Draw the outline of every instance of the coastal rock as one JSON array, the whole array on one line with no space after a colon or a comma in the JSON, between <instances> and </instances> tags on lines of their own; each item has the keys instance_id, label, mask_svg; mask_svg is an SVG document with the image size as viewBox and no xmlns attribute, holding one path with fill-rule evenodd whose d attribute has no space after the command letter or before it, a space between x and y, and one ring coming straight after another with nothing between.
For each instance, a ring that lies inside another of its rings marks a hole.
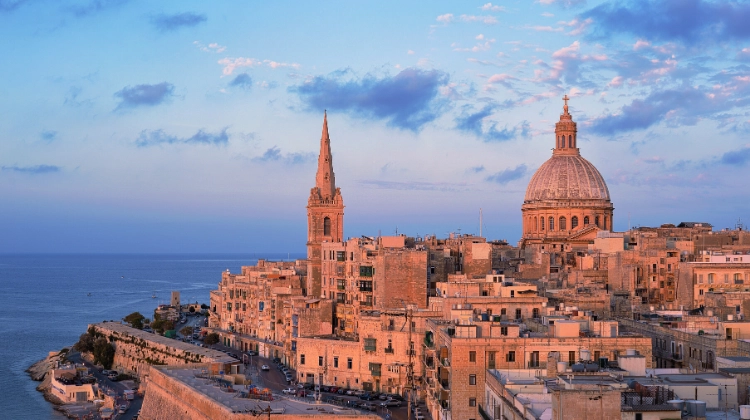
<instances>
[{"instance_id":1,"label":"coastal rock","mask_svg":"<svg viewBox=\"0 0 750 420\"><path fill-rule=\"evenodd\" d=\"M57 405L63 404L63 402L53 394L50 392L51 386L51 379L48 374L50 370L56 367L62 362L63 362L70 352L70 348L64 348L58 352L50 352L48 356L30 366L26 371L34 381L41 381L41 382L36 389L44 394L45 399Z\"/></svg>"}]
</instances>

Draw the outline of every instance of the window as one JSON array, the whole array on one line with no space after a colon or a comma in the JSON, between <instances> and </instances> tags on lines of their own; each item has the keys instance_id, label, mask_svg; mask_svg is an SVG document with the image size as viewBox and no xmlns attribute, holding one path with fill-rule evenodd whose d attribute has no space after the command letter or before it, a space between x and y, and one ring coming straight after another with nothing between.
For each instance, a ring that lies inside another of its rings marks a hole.
<instances>
[{"instance_id":1,"label":"window","mask_svg":"<svg viewBox=\"0 0 750 420\"><path fill-rule=\"evenodd\" d=\"M506 356L506 361L509 362L515 362L515 351L509 351Z\"/></svg>"},{"instance_id":2,"label":"window","mask_svg":"<svg viewBox=\"0 0 750 420\"><path fill-rule=\"evenodd\" d=\"M734 283L737 284L743 284L742 274L740 273L735 273L733 277Z\"/></svg>"},{"instance_id":3,"label":"window","mask_svg":"<svg viewBox=\"0 0 750 420\"><path fill-rule=\"evenodd\" d=\"M566 230L566 218L564 217L560 217L559 220L559 230L563 231Z\"/></svg>"},{"instance_id":4,"label":"window","mask_svg":"<svg viewBox=\"0 0 750 420\"><path fill-rule=\"evenodd\" d=\"M475 374L471 374L470 376L469 374L469 385L476 385L476 376Z\"/></svg>"},{"instance_id":5,"label":"window","mask_svg":"<svg viewBox=\"0 0 750 420\"><path fill-rule=\"evenodd\" d=\"M331 221L329 217L325 217L323 223L324 226L323 227L324 232L323 232L325 236L330 236L331 234Z\"/></svg>"},{"instance_id":6,"label":"window","mask_svg":"<svg viewBox=\"0 0 750 420\"><path fill-rule=\"evenodd\" d=\"M508 314L507 313L507 309L505 308L501 308L501 316L504 315Z\"/></svg>"},{"instance_id":7,"label":"window","mask_svg":"<svg viewBox=\"0 0 750 420\"><path fill-rule=\"evenodd\" d=\"M347 369L352 369L353 362L352 358L347 358Z\"/></svg>"},{"instance_id":8,"label":"window","mask_svg":"<svg viewBox=\"0 0 750 420\"><path fill-rule=\"evenodd\" d=\"M508 327L504 326L502 326L501 329L501 335L506 336L508 335Z\"/></svg>"},{"instance_id":9,"label":"window","mask_svg":"<svg viewBox=\"0 0 750 420\"><path fill-rule=\"evenodd\" d=\"M373 267L371 266L360 266L360 277L373 277L374 271Z\"/></svg>"},{"instance_id":10,"label":"window","mask_svg":"<svg viewBox=\"0 0 750 420\"><path fill-rule=\"evenodd\" d=\"M578 225L578 218L577 216L573 216L571 219L571 229L575 229Z\"/></svg>"},{"instance_id":11,"label":"window","mask_svg":"<svg viewBox=\"0 0 750 420\"><path fill-rule=\"evenodd\" d=\"M336 357L338 356L334 357L334 368L338 368L338 357Z\"/></svg>"},{"instance_id":12,"label":"window","mask_svg":"<svg viewBox=\"0 0 750 420\"><path fill-rule=\"evenodd\" d=\"M569 135L568 140L568 147L572 147L572 135Z\"/></svg>"},{"instance_id":13,"label":"window","mask_svg":"<svg viewBox=\"0 0 750 420\"><path fill-rule=\"evenodd\" d=\"M306 355L302 354L300 356L300 364L303 365L305 364L305 356Z\"/></svg>"},{"instance_id":14,"label":"window","mask_svg":"<svg viewBox=\"0 0 750 420\"><path fill-rule=\"evenodd\" d=\"M575 354L577 353L574 351L569 351L569 358L568 356L569 361L569 365L573 366L572 365L576 362Z\"/></svg>"},{"instance_id":15,"label":"window","mask_svg":"<svg viewBox=\"0 0 750 420\"><path fill-rule=\"evenodd\" d=\"M728 283L729 281L729 276L728 274L724 274L724 283Z\"/></svg>"},{"instance_id":16,"label":"window","mask_svg":"<svg viewBox=\"0 0 750 420\"><path fill-rule=\"evenodd\" d=\"M584 226L589 224L590 222L589 216L585 216L584 219L584 223L583 221Z\"/></svg>"},{"instance_id":17,"label":"window","mask_svg":"<svg viewBox=\"0 0 750 420\"><path fill-rule=\"evenodd\" d=\"M538 229L538 225L537 227L538 220L537 218L533 218L534 224L534 231L537 231Z\"/></svg>"},{"instance_id":18,"label":"window","mask_svg":"<svg viewBox=\"0 0 750 420\"><path fill-rule=\"evenodd\" d=\"M595 222L594 222L597 227L601 227L600 225L600 221L599 216L595 216Z\"/></svg>"},{"instance_id":19,"label":"window","mask_svg":"<svg viewBox=\"0 0 750 420\"><path fill-rule=\"evenodd\" d=\"M470 398L469 401L469 406L472 407L476 407L476 398Z\"/></svg>"},{"instance_id":20,"label":"window","mask_svg":"<svg viewBox=\"0 0 750 420\"><path fill-rule=\"evenodd\" d=\"M519 307L518 309L517 307L515 315L515 319L517 319L517 320L522 318L522 311Z\"/></svg>"},{"instance_id":21,"label":"window","mask_svg":"<svg viewBox=\"0 0 750 420\"><path fill-rule=\"evenodd\" d=\"M709 273L708 276L708 282L709 284L713 284L714 282L714 273Z\"/></svg>"},{"instance_id":22,"label":"window","mask_svg":"<svg viewBox=\"0 0 750 420\"><path fill-rule=\"evenodd\" d=\"M338 262L344 262L346 259L345 252L343 251L336 251L336 258Z\"/></svg>"},{"instance_id":23,"label":"window","mask_svg":"<svg viewBox=\"0 0 750 420\"><path fill-rule=\"evenodd\" d=\"M532 313L532 318L539 318L540 313L539 308L533 308Z\"/></svg>"},{"instance_id":24,"label":"window","mask_svg":"<svg viewBox=\"0 0 750 420\"><path fill-rule=\"evenodd\" d=\"M323 366L323 356L319 356L319 361L318 359L319 365L319 366Z\"/></svg>"},{"instance_id":25,"label":"window","mask_svg":"<svg viewBox=\"0 0 750 420\"><path fill-rule=\"evenodd\" d=\"M472 362L476 362L476 351L469 351L469 361Z\"/></svg>"},{"instance_id":26,"label":"window","mask_svg":"<svg viewBox=\"0 0 750 420\"><path fill-rule=\"evenodd\" d=\"M367 351L376 351L376 339L374 338L365 338L364 341L364 350Z\"/></svg>"},{"instance_id":27,"label":"window","mask_svg":"<svg viewBox=\"0 0 750 420\"><path fill-rule=\"evenodd\" d=\"M543 231L545 230L545 222L544 217L540 217L540 230Z\"/></svg>"},{"instance_id":28,"label":"window","mask_svg":"<svg viewBox=\"0 0 750 420\"><path fill-rule=\"evenodd\" d=\"M549 229L550 231L554 231L554 219L553 217L549 217Z\"/></svg>"}]
</instances>

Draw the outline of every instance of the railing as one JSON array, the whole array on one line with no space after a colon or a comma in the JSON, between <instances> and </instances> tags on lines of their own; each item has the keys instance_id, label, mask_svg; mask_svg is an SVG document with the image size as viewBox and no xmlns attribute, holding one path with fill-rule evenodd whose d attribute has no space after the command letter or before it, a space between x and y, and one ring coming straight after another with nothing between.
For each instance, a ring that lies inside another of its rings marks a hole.
<instances>
[{"instance_id":1,"label":"railing","mask_svg":"<svg viewBox=\"0 0 750 420\"><path fill-rule=\"evenodd\" d=\"M385 353L389 354L393 354L394 353L394 349L389 347L384 349Z\"/></svg>"},{"instance_id":2,"label":"railing","mask_svg":"<svg viewBox=\"0 0 750 420\"><path fill-rule=\"evenodd\" d=\"M441 361L442 365L446 367L450 367L450 360L447 358L443 358Z\"/></svg>"},{"instance_id":3,"label":"railing","mask_svg":"<svg viewBox=\"0 0 750 420\"><path fill-rule=\"evenodd\" d=\"M370 308L373 304L372 301L361 301L359 302L360 306L370 306Z\"/></svg>"},{"instance_id":4,"label":"railing","mask_svg":"<svg viewBox=\"0 0 750 420\"><path fill-rule=\"evenodd\" d=\"M373 290L372 286L360 286L359 289L360 292L372 292Z\"/></svg>"},{"instance_id":5,"label":"railing","mask_svg":"<svg viewBox=\"0 0 750 420\"><path fill-rule=\"evenodd\" d=\"M337 285L337 290L345 290L346 288L346 286L344 285Z\"/></svg>"},{"instance_id":6,"label":"railing","mask_svg":"<svg viewBox=\"0 0 750 420\"><path fill-rule=\"evenodd\" d=\"M446 380L444 379L440 381L440 383L443 389L448 390L450 390L450 384L449 380Z\"/></svg>"},{"instance_id":7,"label":"railing","mask_svg":"<svg viewBox=\"0 0 750 420\"><path fill-rule=\"evenodd\" d=\"M478 405L478 410L483 420L494 420L493 417L490 416L486 413L481 404Z\"/></svg>"},{"instance_id":8,"label":"railing","mask_svg":"<svg viewBox=\"0 0 750 420\"><path fill-rule=\"evenodd\" d=\"M430 368L434 367L434 358L432 357L425 357L424 360L425 365Z\"/></svg>"}]
</instances>

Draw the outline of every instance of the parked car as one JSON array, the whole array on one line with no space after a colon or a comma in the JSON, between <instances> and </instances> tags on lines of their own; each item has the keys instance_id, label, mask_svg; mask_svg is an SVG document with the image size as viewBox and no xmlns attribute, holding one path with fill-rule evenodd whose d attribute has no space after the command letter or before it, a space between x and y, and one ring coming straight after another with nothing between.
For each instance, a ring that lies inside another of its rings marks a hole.
<instances>
[{"instance_id":1,"label":"parked car","mask_svg":"<svg viewBox=\"0 0 750 420\"><path fill-rule=\"evenodd\" d=\"M383 401L388 399L388 394L384 393L382 394L380 394L378 398L379 400L383 400Z\"/></svg>"},{"instance_id":2,"label":"parked car","mask_svg":"<svg viewBox=\"0 0 750 420\"><path fill-rule=\"evenodd\" d=\"M360 396L366 393L366 391L362 390L356 390L353 395L358 396Z\"/></svg>"},{"instance_id":3,"label":"parked car","mask_svg":"<svg viewBox=\"0 0 750 420\"><path fill-rule=\"evenodd\" d=\"M342 395L346 393L347 389L342 387L337 390L337 393Z\"/></svg>"},{"instance_id":4,"label":"parked car","mask_svg":"<svg viewBox=\"0 0 750 420\"><path fill-rule=\"evenodd\" d=\"M261 370L264 371L268 371L270 369L269 366L264 364L264 365L261 366Z\"/></svg>"},{"instance_id":5,"label":"parked car","mask_svg":"<svg viewBox=\"0 0 750 420\"><path fill-rule=\"evenodd\" d=\"M288 383L292 382L293 378L291 375L287 374L285 378Z\"/></svg>"},{"instance_id":6,"label":"parked car","mask_svg":"<svg viewBox=\"0 0 750 420\"><path fill-rule=\"evenodd\" d=\"M370 392L366 392L361 395L360 394L360 399L367 401L371 401L374 399L371 393Z\"/></svg>"},{"instance_id":7,"label":"parked car","mask_svg":"<svg viewBox=\"0 0 750 420\"><path fill-rule=\"evenodd\" d=\"M397 394L387 394L387 398L398 400L403 402L404 400L404 399L401 395Z\"/></svg>"},{"instance_id":8,"label":"parked car","mask_svg":"<svg viewBox=\"0 0 750 420\"><path fill-rule=\"evenodd\" d=\"M296 389L289 387L282 390L282 393L287 394L294 394L296 393Z\"/></svg>"},{"instance_id":9,"label":"parked car","mask_svg":"<svg viewBox=\"0 0 750 420\"><path fill-rule=\"evenodd\" d=\"M375 403L369 402L365 402L360 405L361 408L370 411L376 411L377 407L378 407Z\"/></svg>"},{"instance_id":10,"label":"parked car","mask_svg":"<svg viewBox=\"0 0 750 420\"><path fill-rule=\"evenodd\" d=\"M123 404L119 406L119 414L125 414L127 410L127 406Z\"/></svg>"},{"instance_id":11,"label":"parked car","mask_svg":"<svg viewBox=\"0 0 750 420\"><path fill-rule=\"evenodd\" d=\"M329 392L331 387L329 386L325 386L325 385L321 387L321 391L324 392Z\"/></svg>"},{"instance_id":12,"label":"parked car","mask_svg":"<svg viewBox=\"0 0 750 420\"><path fill-rule=\"evenodd\" d=\"M381 406L384 407L400 407L401 405L401 401L393 399L387 399L387 400L380 403Z\"/></svg>"},{"instance_id":13,"label":"parked car","mask_svg":"<svg viewBox=\"0 0 750 420\"><path fill-rule=\"evenodd\" d=\"M355 390L347 390L346 393L346 395L350 395L351 396L355 395L357 391Z\"/></svg>"},{"instance_id":14,"label":"parked car","mask_svg":"<svg viewBox=\"0 0 750 420\"><path fill-rule=\"evenodd\" d=\"M349 407L359 407L359 402L355 400L347 400L346 402L346 406Z\"/></svg>"},{"instance_id":15,"label":"parked car","mask_svg":"<svg viewBox=\"0 0 750 420\"><path fill-rule=\"evenodd\" d=\"M333 386L331 388L330 386L329 392L333 393L337 393L337 392L339 389L339 387Z\"/></svg>"}]
</instances>

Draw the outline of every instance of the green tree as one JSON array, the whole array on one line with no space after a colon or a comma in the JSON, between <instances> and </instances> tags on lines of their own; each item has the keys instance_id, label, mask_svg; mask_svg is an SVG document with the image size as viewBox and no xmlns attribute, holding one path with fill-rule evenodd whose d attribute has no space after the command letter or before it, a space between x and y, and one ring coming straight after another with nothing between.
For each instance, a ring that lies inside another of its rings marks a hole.
<instances>
[{"instance_id":1,"label":"green tree","mask_svg":"<svg viewBox=\"0 0 750 420\"><path fill-rule=\"evenodd\" d=\"M142 329L143 327L143 320L144 322L145 318L143 315L138 312L134 312L124 317L124 321L130 324L132 328Z\"/></svg>"},{"instance_id":2,"label":"green tree","mask_svg":"<svg viewBox=\"0 0 750 420\"><path fill-rule=\"evenodd\" d=\"M111 369L114 360L115 350L113 346L108 342L106 338L102 337L95 340L93 348L94 362L96 364L100 364L106 369Z\"/></svg>"},{"instance_id":3,"label":"green tree","mask_svg":"<svg viewBox=\"0 0 750 420\"><path fill-rule=\"evenodd\" d=\"M208 345L218 344L219 340L219 335L216 333L209 333L204 339L204 343Z\"/></svg>"},{"instance_id":4,"label":"green tree","mask_svg":"<svg viewBox=\"0 0 750 420\"><path fill-rule=\"evenodd\" d=\"M192 326L184 326L180 331L180 333L184 336L190 336L192 335L194 330Z\"/></svg>"},{"instance_id":5,"label":"green tree","mask_svg":"<svg viewBox=\"0 0 750 420\"><path fill-rule=\"evenodd\" d=\"M152 322L151 325L152 329L159 334L163 334L166 331L174 329L174 325L173 321L159 319Z\"/></svg>"},{"instance_id":6,"label":"green tree","mask_svg":"<svg viewBox=\"0 0 750 420\"><path fill-rule=\"evenodd\" d=\"M74 344L73 348L77 351L84 353L88 353L93 351L95 339L91 334L87 333L83 333L79 338L78 342Z\"/></svg>"}]
</instances>

